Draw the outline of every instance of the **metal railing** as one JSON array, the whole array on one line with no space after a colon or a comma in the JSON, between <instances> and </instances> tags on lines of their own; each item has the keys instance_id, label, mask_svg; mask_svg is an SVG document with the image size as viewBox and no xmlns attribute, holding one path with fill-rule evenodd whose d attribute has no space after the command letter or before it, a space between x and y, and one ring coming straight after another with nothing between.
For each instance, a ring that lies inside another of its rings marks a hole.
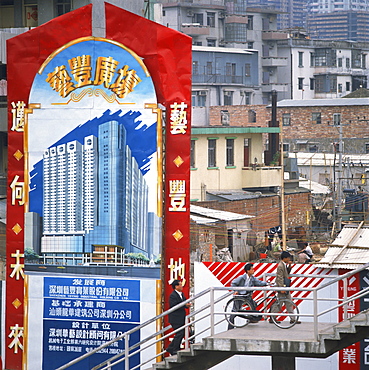
<instances>
[{"instance_id":1,"label":"metal railing","mask_svg":"<svg viewBox=\"0 0 369 370\"><path fill-rule=\"evenodd\" d=\"M189 348L190 342L198 338L215 335L218 326L226 321L224 309L219 310L219 306L224 306L234 291L260 291L266 293L271 290L277 291L291 291L292 299L298 301L312 301L312 313L299 312L299 317L313 320L314 331L314 341L319 341L319 319L343 306L343 319L348 319L348 304L369 294L369 287L349 296L348 291L348 279L355 274L369 268L369 262L358 269L349 272L341 276L321 275L308 275L291 274L292 277L305 277L331 280L313 288L297 287L231 287L211 287L205 290L191 298L115 338L105 343L91 351L60 367L55 370L63 370L68 368L108 347L118 341L124 341L124 350L114 356L92 368L92 370L111 370L114 365L124 362L124 370L137 369L146 364L151 364L156 361L160 361L165 352L163 344L165 340L178 331L185 329L184 345L185 349ZM135 333L162 320L169 314L188 303L195 303L196 307L186 318L185 326L172 331L170 326L165 327L134 344L129 346L130 337ZM341 280L343 284L343 298L319 296L319 292L324 294L323 290L334 284L338 284ZM135 355L145 353L150 348L156 353L150 356L146 355L144 361L130 367L130 359ZM194 334L190 332L190 327L196 325L201 329ZM275 316L280 314L261 311L264 316ZM312 293L312 297L299 295L298 291ZM161 345L162 351L155 352L159 342ZM263 275L264 279L275 274L268 273ZM323 302L330 307L318 308ZM200 323L207 319L207 323L201 327ZM339 318L335 321L340 322Z\"/></svg>"}]
</instances>

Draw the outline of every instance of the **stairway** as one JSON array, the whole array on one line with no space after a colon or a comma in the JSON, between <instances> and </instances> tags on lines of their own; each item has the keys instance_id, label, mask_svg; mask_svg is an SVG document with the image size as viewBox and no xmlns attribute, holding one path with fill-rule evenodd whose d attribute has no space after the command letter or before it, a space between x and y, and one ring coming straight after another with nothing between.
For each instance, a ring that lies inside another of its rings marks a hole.
<instances>
[{"instance_id":1,"label":"stairway","mask_svg":"<svg viewBox=\"0 0 369 370\"><path fill-rule=\"evenodd\" d=\"M304 357L325 358L342 349L367 337L369 324L369 309L337 324L320 324L318 340L307 339L303 333L313 333L313 323L303 323L293 328L285 330L277 328L266 323L260 323L252 328L250 324L245 328L220 333L210 337L203 338L202 342L190 345L189 349L179 351L177 355L168 357L161 362L152 365L152 369L168 369L201 370L208 369L236 354L278 356L282 353L290 357Z\"/></svg>"}]
</instances>

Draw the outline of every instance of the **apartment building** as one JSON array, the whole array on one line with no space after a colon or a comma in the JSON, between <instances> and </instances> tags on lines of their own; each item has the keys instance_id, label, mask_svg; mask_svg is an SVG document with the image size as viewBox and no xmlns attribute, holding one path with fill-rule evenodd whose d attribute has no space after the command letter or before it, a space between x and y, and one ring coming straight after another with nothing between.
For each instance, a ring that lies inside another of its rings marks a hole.
<instances>
[{"instance_id":1,"label":"apartment building","mask_svg":"<svg viewBox=\"0 0 369 370\"><path fill-rule=\"evenodd\" d=\"M281 67L277 70L279 81L285 80L288 93L283 97L287 99L300 100L315 99L340 98L362 87L366 89L369 74L368 63L369 43L364 42L317 40L312 40L308 38L294 37L288 39L278 41L278 54L287 59L287 65Z\"/></svg>"},{"instance_id":2,"label":"apartment building","mask_svg":"<svg viewBox=\"0 0 369 370\"><path fill-rule=\"evenodd\" d=\"M219 66L229 63L227 75L237 77L241 67L235 67L238 58L236 50L241 50L257 54L257 78L249 86L249 80L234 87L233 95L234 100L232 104L240 102L252 104L267 104L271 102L271 92L275 90L281 93L288 91L285 83L280 83L277 79L277 69L283 66L287 66L287 58L278 56L277 39L287 39L288 33L277 31L277 16L280 12L273 9L254 8L246 7L246 2L219 0L175 1L161 0L158 5L161 11L155 20L167 26L192 36L194 48L194 56L203 48L209 47L214 48L224 48L223 54L216 55ZM208 102L210 106L226 104L220 98L216 97ZM243 67L247 78L248 69ZM230 48L235 49L231 54ZM203 49L204 53L210 49ZM251 86L254 91L249 91ZM252 68L255 68L254 60ZM214 80L210 79L210 85Z\"/></svg>"},{"instance_id":3,"label":"apartment building","mask_svg":"<svg viewBox=\"0 0 369 370\"><path fill-rule=\"evenodd\" d=\"M347 7L347 2L343 2L333 6L338 8L331 12L314 12L313 10L307 14L306 27L312 39L327 39L344 41L349 40L359 42L365 42L369 41L369 30L367 25L369 21L369 7L367 3L363 2L356 6L354 1L351 9L343 10L344 7ZM333 2L328 2L327 5L333 5Z\"/></svg>"}]
</instances>

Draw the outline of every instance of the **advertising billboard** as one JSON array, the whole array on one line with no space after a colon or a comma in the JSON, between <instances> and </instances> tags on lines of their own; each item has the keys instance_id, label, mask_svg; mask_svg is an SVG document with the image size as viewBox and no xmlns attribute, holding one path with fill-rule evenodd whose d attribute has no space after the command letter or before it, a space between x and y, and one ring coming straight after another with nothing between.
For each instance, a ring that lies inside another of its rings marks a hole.
<instances>
[{"instance_id":1,"label":"advertising billboard","mask_svg":"<svg viewBox=\"0 0 369 370\"><path fill-rule=\"evenodd\" d=\"M7 41L8 59L8 183L6 324L5 328L6 368L21 369L26 335L24 317L24 250L28 247L44 257L44 261L61 264L84 264L103 260L115 263L126 253L142 253L148 257L161 253L163 270L164 310L171 289L170 282L179 277L185 283L189 281L189 186L191 70L191 39L187 36L109 4L105 4L105 37L92 36L92 5L82 7ZM54 328L47 320L48 331L74 329L58 322ZM45 306L51 310L52 297L45 297Z\"/></svg>"}]
</instances>

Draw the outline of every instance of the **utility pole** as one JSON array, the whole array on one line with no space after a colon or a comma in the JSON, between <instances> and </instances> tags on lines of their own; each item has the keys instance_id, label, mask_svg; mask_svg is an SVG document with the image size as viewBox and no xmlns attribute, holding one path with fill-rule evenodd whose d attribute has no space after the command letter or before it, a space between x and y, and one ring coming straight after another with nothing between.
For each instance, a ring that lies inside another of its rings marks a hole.
<instances>
[{"instance_id":1,"label":"utility pole","mask_svg":"<svg viewBox=\"0 0 369 370\"><path fill-rule=\"evenodd\" d=\"M342 184L341 182L343 177L342 170L342 163L343 141L343 129L342 124L340 121L339 130L339 165L338 174L337 195L337 231L341 231L341 226L342 206Z\"/></svg>"}]
</instances>

